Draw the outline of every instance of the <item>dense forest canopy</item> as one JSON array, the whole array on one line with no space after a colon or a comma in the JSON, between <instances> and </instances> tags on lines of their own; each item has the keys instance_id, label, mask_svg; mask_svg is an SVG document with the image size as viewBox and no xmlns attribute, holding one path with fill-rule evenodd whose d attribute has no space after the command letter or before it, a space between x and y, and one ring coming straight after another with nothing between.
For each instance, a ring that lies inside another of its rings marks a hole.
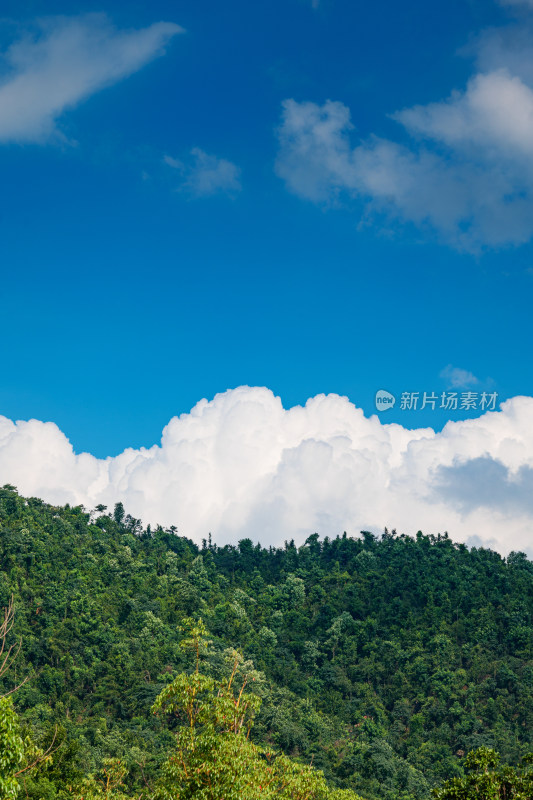
<instances>
[{"instance_id":1,"label":"dense forest canopy","mask_svg":"<svg viewBox=\"0 0 533 800\"><path fill-rule=\"evenodd\" d=\"M15 600L14 636L23 642L15 665L0 678L0 696L28 677L12 697L21 723L21 736L29 737L45 754L53 741L53 757L24 780L26 796L38 800L66 797L84 779L118 769L123 791L137 797L158 779L179 734L179 723L153 714L151 708L169 685L195 673L183 619L202 620L207 635L200 673L215 686L228 679L228 654L238 651L254 680L251 692L259 701L249 739L254 748L288 755L294 764L311 764L323 772L331 790L350 790L369 800L422 800L447 779L464 780L465 755L477 748L495 748L504 764L518 764L531 747L533 724L533 563L521 552L503 558L496 552L455 543L446 535L408 537L387 531L379 538L369 533L322 540L313 533L302 547L264 548L248 539L219 548L208 539L200 547L170 530L145 528L118 504L111 512L102 506L90 513L80 507L53 507L36 498L23 499L12 486L0 490L0 608Z\"/></svg>"}]
</instances>

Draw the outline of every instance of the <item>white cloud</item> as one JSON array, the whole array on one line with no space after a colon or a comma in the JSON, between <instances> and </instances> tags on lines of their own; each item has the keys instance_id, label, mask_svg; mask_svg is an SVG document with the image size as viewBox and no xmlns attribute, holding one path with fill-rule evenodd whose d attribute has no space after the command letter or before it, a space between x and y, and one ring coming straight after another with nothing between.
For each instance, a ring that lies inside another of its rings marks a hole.
<instances>
[{"instance_id":1,"label":"white cloud","mask_svg":"<svg viewBox=\"0 0 533 800\"><path fill-rule=\"evenodd\" d=\"M240 180L241 171L239 167L227 160L208 154L199 148L192 148L191 153L191 158L188 162L184 162L167 155L163 158L167 165L179 171L183 177L179 188L197 198L210 196L218 194L227 194L231 196L240 192L242 188Z\"/></svg>"},{"instance_id":2,"label":"white cloud","mask_svg":"<svg viewBox=\"0 0 533 800\"><path fill-rule=\"evenodd\" d=\"M5 76L0 86L0 142L44 142L62 135L57 123L63 112L102 88L130 75L162 53L172 37L183 29L170 22L160 22L139 30L116 30L104 14L90 14L77 17L53 17L40 22L36 32L13 43L3 55L5 66Z\"/></svg>"},{"instance_id":3,"label":"white cloud","mask_svg":"<svg viewBox=\"0 0 533 800\"><path fill-rule=\"evenodd\" d=\"M416 106L398 113L393 116L412 132L455 148L471 149L480 147L493 153L495 157L508 157L525 160L530 168L533 155L533 91L518 78L503 70L480 75L471 79L464 93L454 92L448 100L423 106Z\"/></svg>"},{"instance_id":4,"label":"white cloud","mask_svg":"<svg viewBox=\"0 0 533 800\"><path fill-rule=\"evenodd\" d=\"M449 364L441 371L440 376L445 379L450 387L455 388L463 388L475 385L479 383L478 378L468 371L461 368L455 367Z\"/></svg>"},{"instance_id":5,"label":"white cloud","mask_svg":"<svg viewBox=\"0 0 533 800\"><path fill-rule=\"evenodd\" d=\"M324 202L332 200L343 189L357 190L358 177L355 171L349 137L349 133L352 129L349 109L341 103L328 101L322 106L309 102L299 103L293 100L286 100L283 104L282 124L279 129L280 152L276 166L277 174L284 179L291 191L300 196L316 202Z\"/></svg>"},{"instance_id":6,"label":"white cloud","mask_svg":"<svg viewBox=\"0 0 533 800\"><path fill-rule=\"evenodd\" d=\"M402 110L391 116L412 136L409 144L372 136L355 140L350 110L340 102L328 101L322 105L285 100L278 135L280 145L276 169L291 191L316 203L336 203L356 200L368 210L420 226L430 227L444 240L461 249L476 250L485 246L520 245L533 237L533 52L531 31L512 27L508 29L487 32L478 39L474 51L479 69L462 92L455 91L445 100Z\"/></svg>"},{"instance_id":7,"label":"white cloud","mask_svg":"<svg viewBox=\"0 0 533 800\"><path fill-rule=\"evenodd\" d=\"M265 388L242 387L199 402L190 413L172 419L164 430L161 445L139 450L129 449L115 458L98 459L88 454L75 455L66 437L54 424L35 421L14 423L0 416L0 483L14 483L25 495L35 495L55 503L81 503L89 508L122 500L130 514L152 523L176 524L181 534L200 540L211 531L219 544L248 536L265 544L279 544L289 537L301 542L312 532L334 535L345 530L354 535L362 529L381 530L385 525L413 535L419 528L431 534L447 530L455 540L489 542L503 553L520 549L532 552L533 397L517 397L504 403L501 410L461 422L450 422L439 434L429 429L410 430L395 424L384 424L375 416L368 418L344 397L318 395L302 406L284 410L279 399Z\"/></svg>"}]
</instances>

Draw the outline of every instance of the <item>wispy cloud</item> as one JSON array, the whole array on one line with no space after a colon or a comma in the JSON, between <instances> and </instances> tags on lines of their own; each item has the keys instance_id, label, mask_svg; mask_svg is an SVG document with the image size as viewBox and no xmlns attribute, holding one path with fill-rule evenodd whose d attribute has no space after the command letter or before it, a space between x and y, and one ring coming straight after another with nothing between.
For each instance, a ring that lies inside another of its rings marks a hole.
<instances>
[{"instance_id":1,"label":"wispy cloud","mask_svg":"<svg viewBox=\"0 0 533 800\"><path fill-rule=\"evenodd\" d=\"M440 375L447 383L447 385L453 388L468 388L466 387L477 385L479 382L478 378L469 371L456 367L449 364L441 371Z\"/></svg>"},{"instance_id":2,"label":"wispy cloud","mask_svg":"<svg viewBox=\"0 0 533 800\"><path fill-rule=\"evenodd\" d=\"M413 137L410 144L372 136L355 141L350 109L342 103L329 101L323 104L285 100L278 134L279 150L276 169L291 191L314 202L328 204L358 200L358 208L433 229L440 237L459 249L474 250L487 246L520 245L533 237L533 53L532 36L522 28L490 32L478 38L475 52L478 68L463 91L455 91L443 101L401 110L391 116Z\"/></svg>"},{"instance_id":3,"label":"wispy cloud","mask_svg":"<svg viewBox=\"0 0 533 800\"><path fill-rule=\"evenodd\" d=\"M139 30L116 30L104 14L90 14L76 17L55 17L39 21L33 31L12 44L3 55L6 76L0 86L0 142L31 142L42 143L62 137L59 121L64 112L97 91L130 75L161 54L171 38L182 30L178 25L168 22L160 22Z\"/></svg>"},{"instance_id":4,"label":"wispy cloud","mask_svg":"<svg viewBox=\"0 0 533 800\"><path fill-rule=\"evenodd\" d=\"M240 192L242 188L240 179L241 171L239 167L230 161L208 154L199 148L193 148L190 152L190 156L185 162L167 155L164 159L165 163L180 173L181 177L180 190L184 191L197 198L207 197L218 194L225 194L233 197Z\"/></svg>"}]
</instances>

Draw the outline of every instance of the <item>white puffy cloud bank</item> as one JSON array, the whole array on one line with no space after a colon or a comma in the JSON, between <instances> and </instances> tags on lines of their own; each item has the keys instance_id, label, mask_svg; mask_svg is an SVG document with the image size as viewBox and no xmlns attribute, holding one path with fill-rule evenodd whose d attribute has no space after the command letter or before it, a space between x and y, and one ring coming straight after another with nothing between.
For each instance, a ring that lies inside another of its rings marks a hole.
<instances>
[{"instance_id":1,"label":"white puffy cloud bank","mask_svg":"<svg viewBox=\"0 0 533 800\"><path fill-rule=\"evenodd\" d=\"M293 537L300 544L313 532L332 536L345 530L354 536L364 529L379 532L386 526L408 534L447 532L456 540L491 547L504 554L517 549L533 554L533 397L516 397L501 404L501 409L467 421L449 422L439 434L429 429L410 430L399 425L383 423L376 415L368 418L344 396L319 394L304 405L285 410L271 390L244 386L199 402L190 413L173 418L164 429L160 446L127 450L115 457L99 459L87 453L75 454L67 438L54 423L32 420L15 423L0 416L0 484L12 483L25 495L37 496L55 504L83 504L87 508L123 501L128 512L146 522L177 525L180 533L198 541L210 532L219 544L245 537L276 546Z\"/></svg>"},{"instance_id":2,"label":"white puffy cloud bank","mask_svg":"<svg viewBox=\"0 0 533 800\"><path fill-rule=\"evenodd\" d=\"M357 210L378 214L429 229L452 246L469 251L527 243L533 236L533 24L527 15L523 22L482 33L470 48L476 67L466 86L433 103L406 108L389 116L400 126L392 138L374 135L356 135L352 117L357 122L357 108L353 112L342 102L329 100L321 103L289 99L284 102L281 123L278 129L279 149L276 170L291 192L318 204L357 202ZM533 0L507 0L507 4L533 7Z\"/></svg>"}]
</instances>

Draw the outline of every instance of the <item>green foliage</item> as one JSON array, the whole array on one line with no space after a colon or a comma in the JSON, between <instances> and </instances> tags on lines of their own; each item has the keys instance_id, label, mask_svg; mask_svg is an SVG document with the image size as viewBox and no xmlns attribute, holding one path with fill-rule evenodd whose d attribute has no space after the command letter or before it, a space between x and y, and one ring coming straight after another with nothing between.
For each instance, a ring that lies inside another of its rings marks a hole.
<instances>
[{"instance_id":1,"label":"green foliage","mask_svg":"<svg viewBox=\"0 0 533 800\"><path fill-rule=\"evenodd\" d=\"M32 800L64 800L80 788L82 776L101 782L107 759L118 759L126 770L123 787L113 789L132 797L148 797L175 748L180 719L172 713L167 724L149 712L157 697L181 675L192 681L191 652L202 662L201 675L214 682L196 695L203 703L231 674L235 648L245 654L235 681L256 665L253 695L262 699L247 741L262 750L284 754L296 765L314 765L336 789L356 792L369 800L427 800L431 789L446 780L465 777L462 755L482 746L497 749L504 764L517 763L530 748L533 725L533 677L532 654L533 563L518 552L504 559L492 551L455 544L446 536L409 538L391 533L321 540L311 535L303 547L263 548L247 539L234 546L218 547L210 542L200 548L172 530L143 528L119 506L110 512L102 506L90 514L80 507L53 507L35 498L24 499L11 486L0 489L0 608L14 595L17 611L15 637L23 641L16 668L0 677L0 696L28 674L33 677L13 695L23 737L30 735L46 751L59 730L52 764L24 780L24 796ZM205 628L194 635L187 617L198 627L201 616L213 642L204 648Z\"/></svg>"},{"instance_id":2,"label":"green foliage","mask_svg":"<svg viewBox=\"0 0 533 800\"><path fill-rule=\"evenodd\" d=\"M466 777L449 780L439 789L433 791L434 800L531 800L533 796L533 770L531 766L533 759L533 754L529 754L522 759L523 766L517 769L507 766L499 766L499 754L491 748L482 747L469 753L465 760Z\"/></svg>"},{"instance_id":3,"label":"green foliage","mask_svg":"<svg viewBox=\"0 0 533 800\"><path fill-rule=\"evenodd\" d=\"M124 781L127 773L127 769L119 759L111 759L107 758L103 760L102 767L97 775L82 781L81 787L73 794L73 800L127 800L130 796L123 793Z\"/></svg>"},{"instance_id":4,"label":"green foliage","mask_svg":"<svg viewBox=\"0 0 533 800\"><path fill-rule=\"evenodd\" d=\"M25 735L17 715L13 707L11 695L19 688L16 684L13 689L0 697L0 800L9 800L18 796L21 788L19 778L32 773L37 767L50 762L49 749L45 754L35 746L29 737ZM21 645L10 641L10 637L14 624L14 612L13 601L11 597L8 604L3 611L3 619L0 625L0 679L6 678L13 667Z\"/></svg>"},{"instance_id":5,"label":"green foliage","mask_svg":"<svg viewBox=\"0 0 533 800\"><path fill-rule=\"evenodd\" d=\"M26 744L22 738L19 721L13 709L11 698L2 697L0 701L0 797L4 800L18 797L20 786L17 775L23 768L26 757Z\"/></svg>"},{"instance_id":6,"label":"green foliage","mask_svg":"<svg viewBox=\"0 0 533 800\"><path fill-rule=\"evenodd\" d=\"M229 678L217 681L199 672L199 652L207 653L207 642L203 637L205 629L201 621L192 630L186 641L195 654L195 670L191 675L181 674L159 695L154 705L154 712L172 714L182 723L177 729L175 750L163 768L163 775L155 794L156 800L234 800L275 800L360 800L355 793L348 791L330 791L321 773L311 767L296 763L285 756L260 747L251 742L249 736L254 717L260 707L261 699L248 689L257 677L254 670L247 671L241 655L235 653L233 667Z\"/></svg>"}]
</instances>

